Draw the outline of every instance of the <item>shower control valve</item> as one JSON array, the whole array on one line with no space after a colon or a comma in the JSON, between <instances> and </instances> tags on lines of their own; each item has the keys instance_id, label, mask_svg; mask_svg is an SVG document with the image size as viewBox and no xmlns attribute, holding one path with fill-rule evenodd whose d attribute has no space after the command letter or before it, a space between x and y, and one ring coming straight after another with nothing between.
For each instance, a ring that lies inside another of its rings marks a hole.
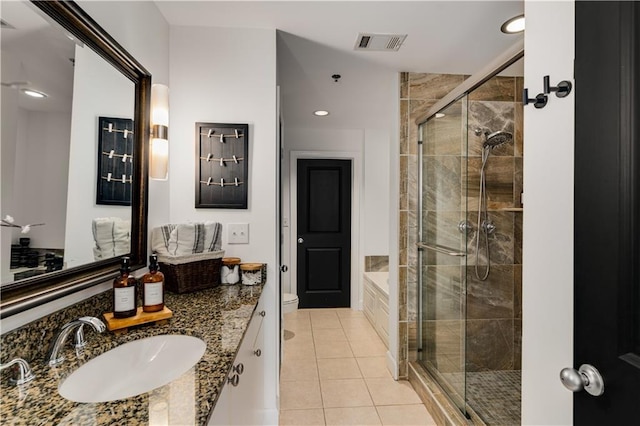
<instances>
[{"instance_id":1,"label":"shower control valve","mask_svg":"<svg viewBox=\"0 0 640 426\"><path fill-rule=\"evenodd\" d=\"M463 220L458 223L457 227L460 233L464 234L465 233L469 233L473 231L473 226L470 222L466 220Z\"/></svg>"},{"instance_id":2,"label":"shower control valve","mask_svg":"<svg viewBox=\"0 0 640 426\"><path fill-rule=\"evenodd\" d=\"M496 231L497 227L495 225L491 220L485 220L487 221L483 221L481 225L482 229L488 234L492 234Z\"/></svg>"}]
</instances>

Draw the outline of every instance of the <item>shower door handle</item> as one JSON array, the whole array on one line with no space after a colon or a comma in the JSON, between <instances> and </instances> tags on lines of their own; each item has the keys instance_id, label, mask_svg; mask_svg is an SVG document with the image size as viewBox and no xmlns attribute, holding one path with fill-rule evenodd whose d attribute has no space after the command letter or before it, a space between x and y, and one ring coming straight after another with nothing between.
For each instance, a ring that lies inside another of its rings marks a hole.
<instances>
[{"instance_id":1,"label":"shower door handle","mask_svg":"<svg viewBox=\"0 0 640 426\"><path fill-rule=\"evenodd\" d=\"M458 251L443 246L426 244L427 243L417 242L416 244L419 249L425 249L434 251L451 256L460 257L465 257L467 253Z\"/></svg>"}]
</instances>

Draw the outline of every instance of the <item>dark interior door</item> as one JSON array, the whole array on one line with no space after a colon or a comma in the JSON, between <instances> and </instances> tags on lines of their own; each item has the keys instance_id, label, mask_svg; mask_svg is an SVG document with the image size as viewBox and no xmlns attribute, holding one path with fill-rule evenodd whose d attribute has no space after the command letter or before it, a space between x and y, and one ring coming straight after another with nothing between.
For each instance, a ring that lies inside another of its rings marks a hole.
<instances>
[{"instance_id":1,"label":"dark interior door","mask_svg":"<svg viewBox=\"0 0 640 426\"><path fill-rule=\"evenodd\" d=\"M574 368L589 363L598 369L604 379L604 393L600 396L593 396L584 391L576 392L574 399L574 424L613 425L639 424L637 411L640 400L640 231L639 227L640 173L639 113L640 68L638 62L640 43L640 2L578 1L576 5L576 41L575 74L576 89L575 158L575 343Z\"/></svg>"},{"instance_id":2,"label":"dark interior door","mask_svg":"<svg viewBox=\"0 0 640 426\"><path fill-rule=\"evenodd\" d=\"M351 211L351 160L331 160L299 159L297 167L297 286L300 308L325 308L350 306Z\"/></svg>"}]
</instances>

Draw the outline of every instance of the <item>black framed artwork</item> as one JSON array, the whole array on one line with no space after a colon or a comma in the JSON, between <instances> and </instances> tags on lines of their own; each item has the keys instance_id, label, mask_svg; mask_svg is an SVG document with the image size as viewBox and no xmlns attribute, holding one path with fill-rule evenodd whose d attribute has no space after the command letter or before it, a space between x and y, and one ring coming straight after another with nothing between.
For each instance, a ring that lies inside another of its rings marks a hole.
<instances>
[{"instance_id":1,"label":"black framed artwork","mask_svg":"<svg viewBox=\"0 0 640 426\"><path fill-rule=\"evenodd\" d=\"M246 209L248 196L248 152L249 128L247 124L205 123L199 122L195 124L196 145L195 208L213 208Z\"/></svg>"},{"instance_id":2,"label":"black framed artwork","mask_svg":"<svg viewBox=\"0 0 640 426\"><path fill-rule=\"evenodd\" d=\"M97 183L96 204L131 206L131 201L133 166L133 153L134 149L133 128L134 124L133 119L106 117L98 117Z\"/></svg>"}]
</instances>

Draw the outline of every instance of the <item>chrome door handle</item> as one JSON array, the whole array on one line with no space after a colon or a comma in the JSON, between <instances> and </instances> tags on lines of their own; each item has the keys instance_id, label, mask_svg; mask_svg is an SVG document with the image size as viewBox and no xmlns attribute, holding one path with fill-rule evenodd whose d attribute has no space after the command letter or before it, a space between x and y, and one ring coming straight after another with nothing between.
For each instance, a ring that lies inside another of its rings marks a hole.
<instances>
[{"instance_id":1,"label":"chrome door handle","mask_svg":"<svg viewBox=\"0 0 640 426\"><path fill-rule=\"evenodd\" d=\"M300 237L299 237L297 241L298 241L299 245L300 244L304 243L304 239Z\"/></svg>"},{"instance_id":2,"label":"chrome door handle","mask_svg":"<svg viewBox=\"0 0 640 426\"><path fill-rule=\"evenodd\" d=\"M571 368L565 368L560 371L560 380L567 389L573 392L577 392L585 390L590 394L594 396L601 396L604 392L604 381L600 373L594 366L587 364L582 364L578 370Z\"/></svg>"}]
</instances>

